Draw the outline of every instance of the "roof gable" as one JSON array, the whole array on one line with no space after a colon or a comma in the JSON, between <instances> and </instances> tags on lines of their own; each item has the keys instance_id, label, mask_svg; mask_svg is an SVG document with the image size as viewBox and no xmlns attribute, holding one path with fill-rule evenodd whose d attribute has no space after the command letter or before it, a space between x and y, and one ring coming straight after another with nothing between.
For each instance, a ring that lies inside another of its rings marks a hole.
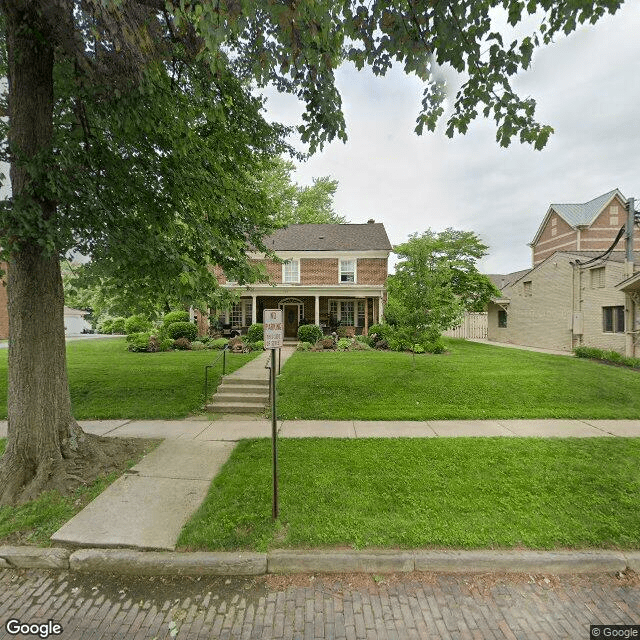
<instances>
[{"instance_id":1,"label":"roof gable","mask_svg":"<svg viewBox=\"0 0 640 640\"><path fill-rule=\"evenodd\" d=\"M585 203L577 204L566 203L564 204L551 204L541 224L530 245L533 246L537 243L553 212L558 215L573 228L584 225L589 227L609 203L617 196L623 204L627 201L621 192L616 188Z\"/></svg>"},{"instance_id":2,"label":"roof gable","mask_svg":"<svg viewBox=\"0 0 640 640\"><path fill-rule=\"evenodd\" d=\"M368 223L364 224L294 224L278 230L264 240L265 246L269 249L275 251L353 251L384 250L391 251L392 247L382 223Z\"/></svg>"}]
</instances>

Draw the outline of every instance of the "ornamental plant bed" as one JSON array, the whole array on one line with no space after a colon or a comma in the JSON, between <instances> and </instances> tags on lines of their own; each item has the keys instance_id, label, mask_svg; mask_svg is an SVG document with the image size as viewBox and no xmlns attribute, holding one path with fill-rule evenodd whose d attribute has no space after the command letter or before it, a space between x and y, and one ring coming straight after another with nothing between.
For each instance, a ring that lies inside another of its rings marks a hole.
<instances>
[{"instance_id":1,"label":"ornamental plant bed","mask_svg":"<svg viewBox=\"0 0 640 640\"><path fill-rule=\"evenodd\" d=\"M279 444L280 494L280 520L275 524L271 518L271 443L268 439L241 441L213 483L205 502L184 528L179 539L180 548L217 550L326 547L395 548L637 548L640 543L640 439L435 438L431 439L281 439Z\"/></svg>"}]
</instances>

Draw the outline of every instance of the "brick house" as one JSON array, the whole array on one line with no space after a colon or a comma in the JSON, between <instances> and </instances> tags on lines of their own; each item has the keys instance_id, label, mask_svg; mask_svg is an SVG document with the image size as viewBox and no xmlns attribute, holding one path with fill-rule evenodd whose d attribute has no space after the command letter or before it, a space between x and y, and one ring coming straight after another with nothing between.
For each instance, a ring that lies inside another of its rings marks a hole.
<instances>
[{"instance_id":1,"label":"brick house","mask_svg":"<svg viewBox=\"0 0 640 640\"><path fill-rule=\"evenodd\" d=\"M627 200L617 189L583 204L551 205L531 244L533 265L531 269L491 278L503 294L488 305L488 340L567 351L581 345L616 351L631 356L638 354L640 322L640 274L636 273L640 264L640 241L635 238L632 260L627 260L624 238L608 255L602 256L611 246L627 219Z\"/></svg>"},{"instance_id":2,"label":"brick house","mask_svg":"<svg viewBox=\"0 0 640 640\"><path fill-rule=\"evenodd\" d=\"M365 224L295 224L279 230L264 240L266 244L283 262L266 259L264 254L252 253L250 259L265 265L269 281L244 286L228 281L220 268L215 269L220 285L241 294L238 302L229 310L222 313L221 321L241 331L255 322L262 322L263 309L282 309L285 323L285 338L296 338L300 323L318 324L326 333L341 325L354 327L356 333L366 333L371 325L380 321L386 299L385 285L388 271L388 258L392 248L383 224L371 220Z\"/></svg>"}]
</instances>

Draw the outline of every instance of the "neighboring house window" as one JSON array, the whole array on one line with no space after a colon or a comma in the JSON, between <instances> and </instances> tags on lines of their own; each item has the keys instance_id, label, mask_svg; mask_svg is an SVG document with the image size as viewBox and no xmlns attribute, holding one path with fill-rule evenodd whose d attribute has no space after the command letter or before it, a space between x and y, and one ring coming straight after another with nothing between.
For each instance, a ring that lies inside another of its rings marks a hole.
<instances>
[{"instance_id":1,"label":"neighboring house window","mask_svg":"<svg viewBox=\"0 0 640 640\"><path fill-rule=\"evenodd\" d=\"M601 267L590 270L591 278L591 289L601 288L605 288L605 267Z\"/></svg>"},{"instance_id":2,"label":"neighboring house window","mask_svg":"<svg viewBox=\"0 0 640 640\"><path fill-rule=\"evenodd\" d=\"M553 217L551 220L551 235L554 236L557 234L557 218Z\"/></svg>"},{"instance_id":3,"label":"neighboring house window","mask_svg":"<svg viewBox=\"0 0 640 640\"><path fill-rule=\"evenodd\" d=\"M607 307L603 307L603 332L610 333L624 333L624 306L609 306Z\"/></svg>"},{"instance_id":4,"label":"neighboring house window","mask_svg":"<svg viewBox=\"0 0 640 640\"><path fill-rule=\"evenodd\" d=\"M609 210L610 216L610 225L615 226L619 225L618 224L618 206L616 205L612 205Z\"/></svg>"},{"instance_id":5,"label":"neighboring house window","mask_svg":"<svg viewBox=\"0 0 640 640\"><path fill-rule=\"evenodd\" d=\"M532 281L526 281L523 284L524 297L531 297L532 295Z\"/></svg>"},{"instance_id":6,"label":"neighboring house window","mask_svg":"<svg viewBox=\"0 0 640 640\"><path fill-rule=\"evenodd\" d=\"M299 275L299 260L295 259L292 259L283 264L283 283L299 283L300 279Z\"/></svg>"},{"instance_id":7,"label":"neighboring house window","mask_svg":"<svg viewBox=\"0 0 640 640\"><path fill-rule=\"evenodd\" d=\"M507 328L507 314L506 310L502 309L498 309L498 327L501 328Z\"/></svg>"},{"instance_id":8,"label":"neighboring house window","mask_svg":"<svg viewBox=\"0 0 640 640\"><path fill-rule=\"evenodd\" d=\"M342 283L356 283L356 259L340 259L340 266L339 281Z\"/></svg>"}]
</instances>

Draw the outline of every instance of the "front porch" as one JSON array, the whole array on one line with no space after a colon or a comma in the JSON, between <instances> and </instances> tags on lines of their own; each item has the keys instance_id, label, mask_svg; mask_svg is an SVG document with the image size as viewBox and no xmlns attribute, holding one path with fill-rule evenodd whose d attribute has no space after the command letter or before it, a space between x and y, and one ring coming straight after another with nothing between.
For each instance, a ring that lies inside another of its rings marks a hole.
<instances>
[{"instance_id":1,"label":"front porch","mask_svg":"<svg viewBox=\"0 0 640 640\"><path fill-rule=\"evenodd\" d=\"M332 294L322 295L287 296L280 294L269 295L258 293L244 295L230 310L223 312L218 316L223 325L244 334L250 325L262 321L264 309L282 309L285 326L285 338L296 339L299 326L303 324L315 324L321 327L325 334L330 334L341 326L353 327L356 334L367 334L370 326L379 322L383 313L383 296L365 296L361 297Z\"/></svg>"}]
</instances>

